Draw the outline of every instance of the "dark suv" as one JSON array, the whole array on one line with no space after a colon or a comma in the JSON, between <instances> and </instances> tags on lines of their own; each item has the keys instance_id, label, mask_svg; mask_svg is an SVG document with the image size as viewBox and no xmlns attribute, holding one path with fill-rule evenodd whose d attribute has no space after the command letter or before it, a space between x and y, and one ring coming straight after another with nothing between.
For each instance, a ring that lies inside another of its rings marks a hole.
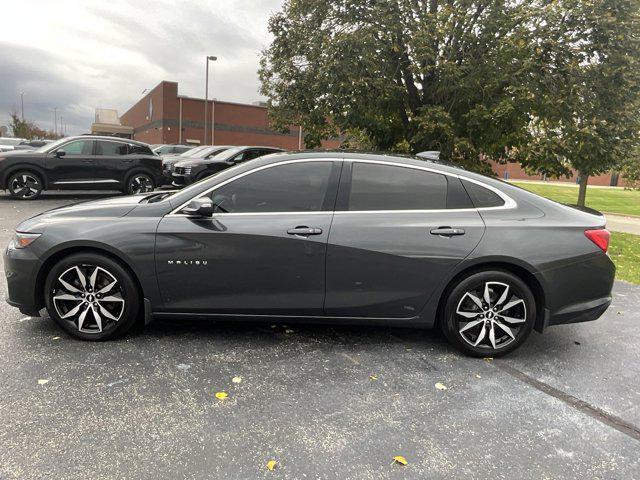
<instances>
[{"instance_id":1,"label":"dark suv","mask_svg":"<svg viewBox=\"0 0 640 480\"><path fill-rule=\"evenodd\" d=\"M35 151L20 151L0 153L0 185L16 199L36 199L44 190L77 189L89 190L107 189L111 190L115 189L130 194L149 192L157 186L162 176L162 159L152 152L147 144L126 139L96 136L79 136L65 138L43 146Z\"/></svg>"},{"instance_id":2,"label":"dark suv","mask_svg":"<svg viewBox=\"0 0 640 480\"><path fill-rule=\"evenodd\" d=\"M187 158L175 163L172 173L173 185L179 187L191 184L221 171L231 166L263 156L284 151L283 149L273 147L243 146L227 147L223 151L212 156L208 156L204 158Z\"/></svg>"}]
</instances>

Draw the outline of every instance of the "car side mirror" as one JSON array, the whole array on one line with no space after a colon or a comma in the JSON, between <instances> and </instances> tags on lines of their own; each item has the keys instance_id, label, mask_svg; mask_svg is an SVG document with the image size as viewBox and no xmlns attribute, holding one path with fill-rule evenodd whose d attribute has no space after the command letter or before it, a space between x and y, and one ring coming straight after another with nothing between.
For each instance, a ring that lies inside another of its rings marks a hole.
<instances>
[{"instance_id":1,"label":"car side mirror","mask_svg":"<svg viewBox=\"0 0 640 480\"><path fill-rule=\"evenodd\" d=\"M233 159L232 158L225 160L225 164L226 163L230 165L233 165L237 162Z\"/></svg>"},{"instance_id":2,"label":"car side mirror","mask_svg":"<svg viewBox=\"0 0 640 480\"><path fill-rule=\"evenodd\" d=\"M188 215L192 215L202 217L211 217L214 212L214 205L211 199L204 197L191 200L182 210L182 212Z\"/></svg>"},{"instance_id":3,"label":"car side mirror","mask_svg":"<svg viewBox=\"0 0 640 480\"><path fill-rule=\"evenodd\" d=\"M60 149L55 152L55 156L59 158L64 157L66 155L66 151L61 149Z\"/></svg>"}]
</instances>

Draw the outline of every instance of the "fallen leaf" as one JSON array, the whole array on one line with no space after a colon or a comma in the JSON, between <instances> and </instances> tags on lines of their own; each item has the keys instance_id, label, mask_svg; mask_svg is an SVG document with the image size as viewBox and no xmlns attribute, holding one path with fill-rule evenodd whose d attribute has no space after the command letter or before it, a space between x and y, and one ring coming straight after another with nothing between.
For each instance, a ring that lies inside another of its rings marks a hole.
<instances>
[{"instance_id":1,"label":"fallen leaf","mask_svg":"<svg viewBox=\"0 0 640 480\"><path fill-rule=\"evenodd\" d=\"M396 456L394 456L393 459L395 463L405 466L408 463L405 457L400 455Z\"/></svg>"},{"instance_id":2,"label":"fallen leaf","mask_svg":"<svg viewBox=\"0 0 640 480\"><path fill-rule=\"evenodd\" d=\"M447 387L443 384L439 382L435 384L435 388L437 388L439 390L447 390Z\"/></svg>"},{"instance_id":3,"label":"fallen leaf","mask_svg":"<svg viewBox=\"0 0 640 480\"><path fill-rule=\"evenodd\" d=\"M290 334L294 333L294 330L290 329L286 329L285 332L286 334Z\"/></svg>"},{"instance_id":4,"label":"fallen leaf","mask_svg":"<svg viewBox=\"0 0 640 480\"><path fill-rule=\"evenodd\" d=\"M236 376L232 378L232 382L237 384L242 382L242 377L238 376Z\"/></svg>"},{"instance_id":5,"label":"fallen leaf","mask_svg":"<svg viewBox=\"0 0 640 480\"><path fill-rule=\"evenodd\" d=\"M266 465L268 470L273 471L275 468L277 464L278 463L274 460L269 460Z\"/></svg>"},{"instance_id":6,"label":"fallen leaf","mask_svg":"<svg viewBox=\"0 0 640 480\"><path fill-rule=\"evenodd\" d=\"M51 380L49 379L38 379L38 381L37 381L39 385L43 385L49 382Z\"/></svg>"},{"instance_id":7,"label":"fallen leaf","mask_svg":"<svg viewBox=\"0 0 640 480\"><path fill-rule=\"evenodd\" d=\"M493 357L484 357L484 360L487 361L492 361L493 359Z\"/></svg>"},{"instance_id":8,"label":"fallen leaf","mask_svg":"<svg viewBox=\"0 0 640 480\"><path fill-rule=\"evenodd\" d=\"M369 378L370 378L370 380L374 381L378 379L378 377L377 376L372 374Z\"/></svg>"},{"instance_id":9,"label":"fallen leaf","mask_svg":"<svg viewBox=\"0 0 640 480\"><path fill-rule=\"evenodd\" d=\"M482 376L478 374L474 375L476 376L476 378L480 379L481 377Z\"/></svg>"},{"instance_id":10,"label":"fallen leaf","mask_svg":"<svg viewBox=\"0 0 640 480\"><path fill-rule=\"evenodd\" d=\"M51 339L53 340L58 340L62 337L58 336L56 336Z\"/></svg>"},{"instance_id":11,"label":"fallen leaf","mask_svg":"<svg viewBox=\"0 0 640 480\"><path fill-rule=\"evenodd\" d=\"M217 399L222 400L226 399L228 396L229 395L225 392L217 392L215 395Z\"/></svg>"}]
</instances>

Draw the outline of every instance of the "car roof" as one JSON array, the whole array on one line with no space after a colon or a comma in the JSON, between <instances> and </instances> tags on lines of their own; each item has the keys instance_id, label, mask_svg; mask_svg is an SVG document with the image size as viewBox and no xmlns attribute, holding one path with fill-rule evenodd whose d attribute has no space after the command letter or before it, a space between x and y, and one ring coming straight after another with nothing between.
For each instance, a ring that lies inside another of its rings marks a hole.
<instances>
[{"instance_id":1,"label":"car roof","mask_svg":"<svg viewBox=\"0 0 640 480\"><path fill-rule=\"evenodd\" d=\"M151 147L151 145L143 142L131 139L120 137L113 136L95 135L80 135L76 136L65 137L66 140L85 139L103 140L112 141L117 141Z\"/></svg>"}]
</instances>

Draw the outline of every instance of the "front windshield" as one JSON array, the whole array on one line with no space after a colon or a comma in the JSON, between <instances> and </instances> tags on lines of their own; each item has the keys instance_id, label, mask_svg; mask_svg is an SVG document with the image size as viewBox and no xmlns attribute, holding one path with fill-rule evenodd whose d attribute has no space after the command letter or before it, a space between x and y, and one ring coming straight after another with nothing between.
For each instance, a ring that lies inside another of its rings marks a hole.
<instances>
[{"instance_id":1,"label":"front windshield","mask_svg":"<svg viewBox=\"0 0 640 480\"><path fill-rule=\"evenodd\" d=\"M162 145L153 149L153 150L156 154L161 155L168 152L171 148L171 146L169 145Z\"/></svg>"},{"instance_id":2,"label":"front windshield","mask_svg":"<svg viewBox=\"0 0 640 480\"><path fill-rule=\"evenodd\" d=\"M204 146L199 146L191 149L179 155L180 157L189 158L193 156L198 154L201 151L210 147Z\"/></svg>"},{"instance_id":3,"label":"front windshield","mask_svg":"<svg viewBox=\"0 0 640 480\"><path fill-rule=\"evenodd\" d=\"M223 151L210 158L214 160L219 160L223 161L228 159L232 157L238 153L243 150L243 147L233 147L235 148L230 148Z\"/></svg>"},{"instance_id":4,"label":"front windshield","mask_svg":"<svg viewBox=\"0 0 640 480\"><path fill-rule=\"evenodd\" d=\"M42 146L35 150L37 152L44 153L49 152L55 149L62 144L68 141L70 139L68 138L63 138L58 140L51 143L48 143Z\"/></svg>"}]
</instances>

